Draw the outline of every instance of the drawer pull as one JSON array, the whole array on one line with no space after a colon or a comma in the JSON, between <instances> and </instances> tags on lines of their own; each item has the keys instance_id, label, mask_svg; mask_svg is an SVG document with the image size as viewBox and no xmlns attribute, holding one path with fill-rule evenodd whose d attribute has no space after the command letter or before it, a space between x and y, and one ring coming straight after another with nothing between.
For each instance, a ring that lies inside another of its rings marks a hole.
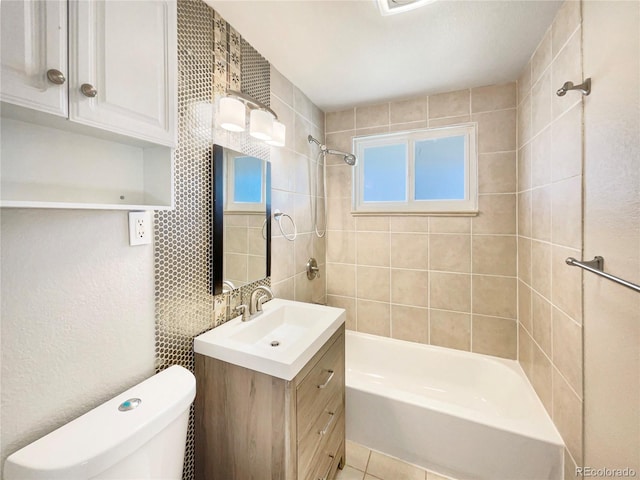
<instances>
[{"instance_id":1,"label":"drawer pull","mask_svg":"<svg viewBox=\"0 0 640 480\"><path fill-rule=\"evenodd\" d=\"M334 412L327 412L330 417L323 429L318 431L319 435L322 436L326 434L333 421L335 417L335 416Z\"/></svg>"},{"instance_id":2,"label":"drawer pull","mask_svg":"<svg viewBox=\"0 0 640 480\"><path fill-rule=\"evenodd\" d=\"M329 475L332 469L334 456L333 455L329 455L329 457L331 460L329 467L323 477L318 477L318 480L328 480Z\"/></svg>"},{"instance_id":3,"label":"drawer pull","mask_svg":"<svg viewBox=\"0 0 640 480\"><path fill-rule=\"evenodd\" d=\"M334 370L328 370L326 371L330 374L326 381L322 384L321 385L317 385L317 388L322 389L323 389L327 386L334 376L335 372Z\"/></svg>"}]
</instances>

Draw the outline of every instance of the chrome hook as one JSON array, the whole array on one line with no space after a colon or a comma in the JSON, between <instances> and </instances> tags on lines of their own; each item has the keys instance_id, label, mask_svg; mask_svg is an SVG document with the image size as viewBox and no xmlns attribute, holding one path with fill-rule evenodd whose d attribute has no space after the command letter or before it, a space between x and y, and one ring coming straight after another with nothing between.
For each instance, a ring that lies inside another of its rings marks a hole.
<instances>
[{"instance_id":1,"label":"chrome hook","mask_svg":"<svg viewBox=\"0 0 640 480\"><path fill-rule=\"evenodd\" d=\"M583 95L588 96L591 92L591 78L587 78L583 83L578 85L574 85L573 82L569 81L565 82L561 88L556 91L556 94L561 97L565 95L569 90L575 90L580 91Z\"/></svg>"}]
</instances>

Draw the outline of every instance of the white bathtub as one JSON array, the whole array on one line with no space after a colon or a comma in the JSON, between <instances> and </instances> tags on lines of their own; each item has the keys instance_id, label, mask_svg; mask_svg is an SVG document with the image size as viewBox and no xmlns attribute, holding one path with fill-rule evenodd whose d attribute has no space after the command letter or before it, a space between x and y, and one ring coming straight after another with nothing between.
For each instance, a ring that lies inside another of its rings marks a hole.
<instances>
[{"instance_id":1,"label":"white bathtub","mask_svg":"<svg viewBox=\"0 0 640 480\"><path fill-rule=\"evenodd\" d=\"M346 437L350 440L424 468L462 480L562 480L564 443L517 362L487 356L348 331L346 337Z\"/></svg>"}]
</instances>

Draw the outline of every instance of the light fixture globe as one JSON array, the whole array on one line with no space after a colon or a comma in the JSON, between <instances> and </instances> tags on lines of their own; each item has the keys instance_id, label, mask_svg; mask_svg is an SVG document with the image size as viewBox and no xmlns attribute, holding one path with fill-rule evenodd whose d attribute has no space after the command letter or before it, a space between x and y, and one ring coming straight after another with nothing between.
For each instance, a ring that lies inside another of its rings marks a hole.
<instances>
[{"instance_id":1,"label":"light fixture globe","mask_svg":"<svg viewBox=\"0 0 640 480\"><path fill-rule=\"evenodd\" d=\"M278 147L282 147L285 145L286 127L284 124L277 120L273 121L272 139L266 141L267 144Z\"/></svg>"},{"instance_id":2,"label":"light fixture globe","mask_svg":"<svg viewBox=\"0 0 640 480\"><path fill-rule=\"evenodd\" d=\"M260 140L267 141L272 140L274 117L270 112L259 109L253 109L250 114L250 130L249 132L251 136Z\"/></svg>"},{"instance_id":3,"label":"light fixture globe","mask_svg":"<svg viewBox=\"0 0 640 480\"><path fill-rule=\"evenodd\" d=\"M220 98L219 109L220 126L224 129L234 132L241 132L245 130L246 112L245 104L239 100L229 97Z\"/></svg>"}]
</instances>

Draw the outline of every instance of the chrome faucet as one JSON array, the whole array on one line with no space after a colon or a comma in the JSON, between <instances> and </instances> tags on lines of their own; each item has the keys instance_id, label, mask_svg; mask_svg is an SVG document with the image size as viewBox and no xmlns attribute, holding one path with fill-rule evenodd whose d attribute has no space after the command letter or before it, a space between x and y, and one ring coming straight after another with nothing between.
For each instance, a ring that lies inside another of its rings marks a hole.
<instances>
[{"instance_id":1,"label":"chrome faucet","mask_svg":"<svg viewBox=\"0 0 640 480\"><path fill-rule=\"evenodd\" d=\"M264 302L273 299L274 295L272 291L269 287L260 285L253 289L250 295L249 310L250 317L260 314L263 311L262 306Z\"/></svg>"}]
</instances>

